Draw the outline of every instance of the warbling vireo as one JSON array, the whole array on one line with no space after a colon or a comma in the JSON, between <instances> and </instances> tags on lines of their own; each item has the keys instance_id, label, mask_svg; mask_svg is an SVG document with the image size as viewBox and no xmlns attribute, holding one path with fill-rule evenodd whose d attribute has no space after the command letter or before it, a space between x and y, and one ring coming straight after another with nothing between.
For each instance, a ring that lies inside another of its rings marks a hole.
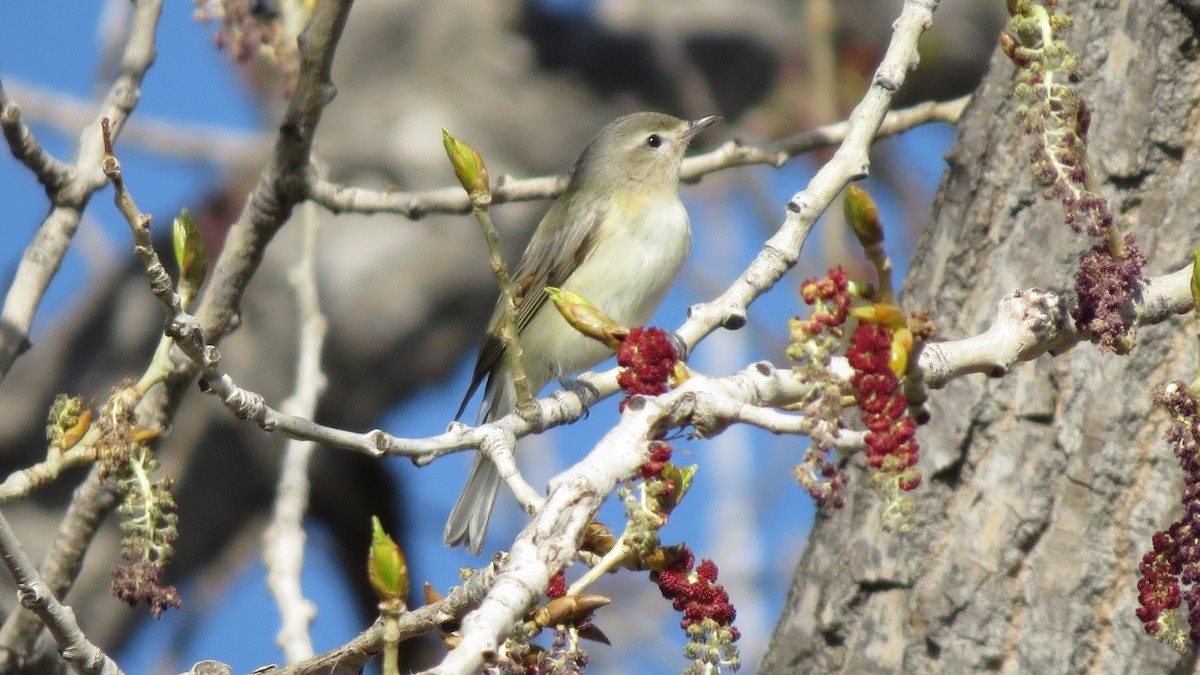
<instances>
[{"instance_id":1,"label":"warbling vireo","mask_svg":"<svg viewBox=\"0 0 1200 675\"><path fill-rule=\"evenodd\" d=\"M551 380L587 370L612 354L608 348L574 330L547 299L544 287L554 286L577 292L624 326L640 326L649 319L673 284L690 249L690 220L677 192L681 161L692 138L719 118L713 115L690 122L663 114L644 112L623 116L603 128L590 142L576 162L567 187L540 222L512 277L518 317L518 338L530 391L535 394ZM480 553L501 479L495 464L480 452L445 528L444 539L449 546L464 544L472 553ZM502 297L494 312L478 357L472 381L458 415L486 376L485 398L478 421L487 422L509 414L516 406L516 393L499 328L504 314Z\"/></svg>"}]
</instances>

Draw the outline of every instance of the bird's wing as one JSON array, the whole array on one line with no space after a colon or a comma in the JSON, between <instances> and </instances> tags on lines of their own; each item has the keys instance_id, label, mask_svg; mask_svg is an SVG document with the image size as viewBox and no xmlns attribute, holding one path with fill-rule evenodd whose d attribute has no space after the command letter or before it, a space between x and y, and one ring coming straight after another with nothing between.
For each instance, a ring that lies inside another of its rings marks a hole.
<instances>
[{"instance_id":1,"label":"bird's wing","mask_svg":"<svg viewBox=\"0 0 1200 675\"><path fill-rule=\"evenodd\" d=\"M539 238L535 235L512 276L514 299L517 306L517 326L519 335L549 298L543 289L548 286L561 287L591 252L596 242L597 233L607 211L607 204L582 205L574 211L589 213L590 223L564 226L551 235ZM505 355L505 344L497 329L504 317L504 305L502 296L498 301L483 341L473 374L471 384L461 404L455 419L461 416L474 392ZM557 201L543 219L559 218L559 212L571 210L572 199L568 196Z\"/></svg>"}]
</instances>

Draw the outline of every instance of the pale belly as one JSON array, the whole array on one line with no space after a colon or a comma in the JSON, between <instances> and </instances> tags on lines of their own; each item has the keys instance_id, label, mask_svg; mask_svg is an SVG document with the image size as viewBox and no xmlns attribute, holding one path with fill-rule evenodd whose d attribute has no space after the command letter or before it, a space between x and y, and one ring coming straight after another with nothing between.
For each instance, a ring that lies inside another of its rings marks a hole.
<instances>
[{"instance_id":1,"label":"pale belly","mask_svg":"<svg viewBox=\"0 0 1200 675\"><path fill-rule=\"evenodd\" d=\"M625 327L641 326L650 319L675 281L690 248L690 229L685 209L678 200L666 200L662 207L650 213L641 211L645 220L637 222L622 221L599 239L593 252L567 280L562 287L578 292ZM541 359L525 358L531 382L538 389L551 379L577 373L592 367L612 354L607 347L578 333L565 321L549 301L521 332L522 345L554 345L550 348L536 350Z\"/></svg>"}]
</instances>

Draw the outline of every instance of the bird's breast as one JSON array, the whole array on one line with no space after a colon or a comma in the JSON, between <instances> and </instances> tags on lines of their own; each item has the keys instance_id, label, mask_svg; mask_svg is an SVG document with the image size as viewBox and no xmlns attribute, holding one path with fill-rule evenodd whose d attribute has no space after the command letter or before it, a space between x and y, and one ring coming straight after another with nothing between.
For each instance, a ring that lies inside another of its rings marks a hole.
<instances>
[{"instance_id":1,"label":"bird's breast","mask_svg":"<svg viewBox=\"0 0 1200 675\"><path fill-rule=\"evenodd\" d=\"M630 195L618 192L612 197L607 214L596 237L594 248L565 285L580 293L585 288L592 291L592 295L583 294L598 307L626 326L642 325L650 318L674 282L689 252L691 239L689 217L683 205L672 189L669 194L651 195Z\"/></svg>"}]
</instances>

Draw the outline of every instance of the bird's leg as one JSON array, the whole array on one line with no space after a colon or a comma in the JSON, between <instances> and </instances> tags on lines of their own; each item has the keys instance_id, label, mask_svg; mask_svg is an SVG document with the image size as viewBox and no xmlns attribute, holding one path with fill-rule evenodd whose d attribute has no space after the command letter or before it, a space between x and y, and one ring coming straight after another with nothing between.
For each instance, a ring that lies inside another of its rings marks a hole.
<instances>
[{"instance_id":1,"label":"bird's leg","mask_svg":"<svg viewBox=\"0 0 1200 675\"><path fill-rule=\"evenodd\" d=\"M590 408L592 404L599 400L600 396L598 389L590 383L575 378L563 377L559 377L557 380L563 390L575 394L581 402L583 407L584 417L586 419L590 413Z\"/></svg>"},{"instance_id":2,"label":"bird's leg","mask_svg":"<svg viewBox=\"0 0 1200 675\"><path fill-rule=\"evenodd\" d=\"M690 355L688 345L680 335L674 331L667 332L668 339L676 351L680 362L686 363Z\"/></svg>"}]
</instances>

